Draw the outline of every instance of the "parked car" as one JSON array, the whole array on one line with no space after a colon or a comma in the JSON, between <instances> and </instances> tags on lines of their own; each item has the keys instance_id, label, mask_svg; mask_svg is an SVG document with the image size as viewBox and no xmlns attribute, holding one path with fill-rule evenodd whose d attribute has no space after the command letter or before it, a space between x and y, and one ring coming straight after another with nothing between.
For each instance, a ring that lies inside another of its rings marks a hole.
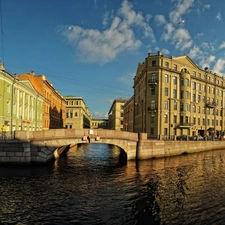
<instances>
[{"instance_id":1,"label":"parked car","mask_svg":"<svg viewBox=\"0 0 225 225\"><path fill-rule=\"evenodd\" d=\"M179 140L191 140L191 136L187 135L180 135L179 137L178 135L176 139Z\"/></svg>"},{"instance_id":2,"label":"parked car","mask_svg":"<svg viewBox=\"0 0 225 225\"><path fill-rule=\"evenodd\" d=\"M193 140L204 140L204 138L200 135L195 135L197 136L193 136L192 139Z\"/></svg>"}]
</instances>

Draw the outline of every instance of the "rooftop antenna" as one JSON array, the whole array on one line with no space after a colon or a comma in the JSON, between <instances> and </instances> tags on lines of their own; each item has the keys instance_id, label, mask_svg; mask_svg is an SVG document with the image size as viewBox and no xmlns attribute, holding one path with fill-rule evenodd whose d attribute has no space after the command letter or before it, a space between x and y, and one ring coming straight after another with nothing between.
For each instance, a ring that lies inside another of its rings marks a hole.
<instances>
[{"instance_id":1,"label":"rooftop antenna","mask_svg":"<svg viewBox=\"0 0 225 225\"><path fill-rule=\"evenodd\" d=\"M2 56L0 62L3 63L4 61L4 38L3 27L3 23L2 8L2 0L0 0L0 18L1 22L0 20L1 30L1 40L2 52Z\"/></svg>"}]
</instances>

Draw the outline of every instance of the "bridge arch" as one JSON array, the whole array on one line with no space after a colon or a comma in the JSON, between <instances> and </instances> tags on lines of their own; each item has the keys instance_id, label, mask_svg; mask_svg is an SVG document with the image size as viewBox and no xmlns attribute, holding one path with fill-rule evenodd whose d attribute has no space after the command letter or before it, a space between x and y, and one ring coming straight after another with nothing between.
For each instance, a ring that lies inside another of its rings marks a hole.
<instances>
[{"instance_id":1,"label":"bridge arch","mask_svg":"<svg viewBox=\"0 0 225 225\"><path fill-rule=\"evenodd\" d=\"M126 154L127 161L128 160L136 159L136 154L138 138L138 134L130 132L100 129L79 129L81 130L73 129L50 129L52 130L34 131L16 131L15 135L17 139L23 140L27 140L30 144L32 161L42 162L46 162L52 160L57 157L61 154L65 154L71 146L84 143L102 143L115 145L121 148ZM85 140L84 136L89 137Z\"/></svg>"}]
</instances>

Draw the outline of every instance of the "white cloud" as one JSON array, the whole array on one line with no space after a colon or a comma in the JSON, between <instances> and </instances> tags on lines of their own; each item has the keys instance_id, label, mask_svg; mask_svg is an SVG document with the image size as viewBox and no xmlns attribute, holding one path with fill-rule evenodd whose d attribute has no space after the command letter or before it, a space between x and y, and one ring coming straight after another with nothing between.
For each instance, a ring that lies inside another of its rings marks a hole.
<instances>
[{"instance_id":1,"label":"white cloud","mask_svg":"<svg viewBox=\"0 0 225 225\"><path fill-rule=\"evenodd\" d=\"M111 26L107 29L103 31L100 31L96 29L85 29L81 27L77 26L70 26L69 25L70 29L66 28L63 33L70 43L77 47L76 51L76 55L81 61L95 63L104 64L110 61L115 59L120 53L127 51L132 51L138 49L142 45L142 41L136 38L135 33L135 28L141 29L145 37L151 38L154 43L155 39L152 29L146 21L150 20L149 13L145 18L141 12L136 12L132 9L132 5L126 0L123 0L121 7L118 12L118 16L114 17L112 20ZM103 18L103 25L106 26L109 20L110 14L106 13Z\"/></svg>"},{"instance_id":2,"label":"white cloud","mask_svg":"<svg viewBox=\"0 0 225 225\"><path fill-rule=\"evenodd\" d=\"M187 30L183 28L178 28L180 29L177 29L174 33L172 38L173 42L174 43L176 48L183 50L187 48L190 48L193 42L191 39L191 37L188 31L189 30Z\"/></svg>"},{"instance_id":3,"label":"white cloud","mask_svg":"<svg viewBox=\"0 0 225 225\"><path fill-rule=\"evenodd\" d=\"M212 55L209 56L205 58L206 57L202 57L200 63L199 63L203 69L204 68L206 67L210 68L211 63L215 61L216 57Z\"/></svg>"},{"instance_id":4,"label":"white cloud","mask_svg":"<svg viewBox=\"0 0 225 225\"><path fill-rule=\"evenodd\" d=\"M165 31L163 33L161 38L166 41L170 40L172 36L173 32L175 29L171 23L169 23L165 25Z\"/></svg>"},{"instance_id":5,"label":"white cloud","mask_svg":"<svg viewBox=\"0 0 225 225\"><path fill-rule=\"evenodd\" d=\"M209 6L211 5L207 4L203 6L203 12L204 10L205 9L209 9L211 7Z\"/></svg>"},{"instance_id":6,"label":"white cloud","mask_svg":"<svg viewBox=\"0 0 225 225\"><path fill-rule=\"evenodd\" d=\"M146 21L149 22L152 17L152 15L151 14L147 14L145 17Z\"/></svg>"},{"instance_id":7,"label":"white cloud","mask_svg":"<svg viewBox=\"0 0 225 225\"><path fill-rule=\"evenodd\" d=\"M193 59L196 58L197 58L202 55L202 51L199 49L200 48L195 45L190 51L188 55L189 57Z\"/></svg>"},{"instance_id":8,"label":"white cloud","mask_svg":"<svg viewBox=\"0 0 225 225\"><path fill-rule=\"evenodd\" d=\"M221 12L218 12L216 16L216 20L221 21L222 19L222 17Z\"/></svg>"},{"instance_id":9,"label":"white cloud","mask_svg":"<svg viewBox=\"0 0 225 225\"><path fill-rule=\"evenodd\" d=\"M165 55L169 55L169 50L165 49L162 49L161 52Z\"/></svg>"},{"instance_id":10,"label":"white cloud","mask_svg":"<svg viewBox=\"0 0 225 225\"><path fill-rule=\"evenodd\" d=\"M169 16L170 20L172 23L176 23L176 24L181 21L182 16L187 13L189 9L193 6L194 2L194 0L176 0L177 4L176 2L174 9L170 12Z\"/></svg>"},{"instance_id":11,"label":"white cloud","mask_svg":"<svg viewBox=\"0 0 225 225\"><path fill-rule=\"evenodd\" d=\"M217 60L217 63L216 61L214 68L213 66L213 71L219 74L224 74L225 72L225 59L221 58Z\"/></svg>"},{"instance_id":12,"label":"white cloud","mask_svg":"<svg viewBox=\"0 0 225 225\"><path fill-rule=\"evenodd\" d=\"M157 15L155 16L155 20L157 24L158 25L162 25L166 24L166 20L164 16L165 15Z\"/></svg>"},{"instance_id":13,"label":"white cloud","mask_svg":"<svg viewBox=\"0 0 225 225\"><path fill-rule=\"evenodd\" d=\"M225 41L220 45L219 49L220 47L220 49L225 48Z\"/></svg>"}]
</instances>

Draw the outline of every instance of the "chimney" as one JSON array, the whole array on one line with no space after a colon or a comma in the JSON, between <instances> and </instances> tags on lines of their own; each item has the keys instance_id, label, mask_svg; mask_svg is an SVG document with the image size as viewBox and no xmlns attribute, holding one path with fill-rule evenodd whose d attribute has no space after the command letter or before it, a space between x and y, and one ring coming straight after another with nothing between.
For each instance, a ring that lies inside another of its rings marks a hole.
<instances>
[{"instance_id":1,"label":"chimney","mask_svg":"<svg viewBox=\"0 0 225 225\"><path fill-rule=\"evenodd\" d=\"M0 63L0 70L5 70L3 63Z\"/></svg>"},{"instance_id":2,"label":"chimney","mask_svg":"<svg viewBox=\"0 0 225 225\"><path fill-rule=\"evenodd\" d=\"M152 56L152 53L148 53L148 57Z\"/></svg>"},{"instance_id":3,"label":"chimney","mask_svg":"<svg viewBox=\"0 0 225 225\"><path fill-rule=\"evenodd\" d=\"M35 75L34 71L32 71L29 73L33 76L35 76Z\"/></svg>"},{"instance_id":4,"label":"chimney","mask_svg":"<svg viewBox=\"0 0 225 225\"><path fill-rule=\"evenodd\" d=\"M158 51L158 55L161 56L162 54L162 52L160 51Z\"/></svg>"}]
</instances>

